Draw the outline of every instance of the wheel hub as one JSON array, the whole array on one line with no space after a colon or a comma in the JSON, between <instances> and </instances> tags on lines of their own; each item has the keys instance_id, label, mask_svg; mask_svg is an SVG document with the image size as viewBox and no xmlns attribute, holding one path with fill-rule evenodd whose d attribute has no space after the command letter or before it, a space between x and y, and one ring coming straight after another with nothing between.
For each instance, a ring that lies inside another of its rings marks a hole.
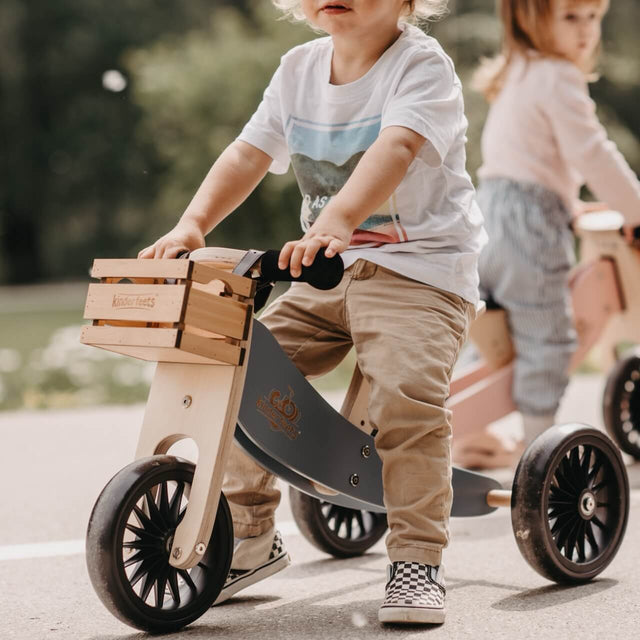
<instances>
[{"instance_id":1,"label":"wheel hub","mask_svg":"<svg viewBox=\"0 0 640 640\"><path fill-rule=\"evenodd\" d=\"M591 519L595 513L597 505L596 498L594 494L589 490L585 490L580 497L578 505L581 516L585 519Z\"/></svg>"}]
</instances>

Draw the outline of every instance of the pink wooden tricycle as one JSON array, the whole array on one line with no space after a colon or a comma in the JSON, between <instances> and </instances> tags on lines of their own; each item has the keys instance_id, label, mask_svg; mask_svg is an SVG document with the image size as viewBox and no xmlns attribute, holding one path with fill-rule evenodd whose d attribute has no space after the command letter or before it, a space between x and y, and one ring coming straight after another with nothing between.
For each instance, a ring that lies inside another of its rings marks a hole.
<instances>
[{"instance_id":1,"label":"pink wooden tricycle","mask_svg":"<svg viewBox=\"0 0 640 640\"><path fill-rule=\"evenodd\" d=\"M598 345L603 366L610 369L603 400L603 417L608 433L621 449L635 458L640 460L640 350L631 350L618 358L618 346L627 343L640 343L640 252L628 244L621 235L623 219L617 212L603 211L583 215L576 220L575 229L580 241L580 263L569 276L578 346L570 364L570 371L574 371L584 360L593 347ZM514 352L509 333L507 314L501 309L489 309L476 320L471 331L471 339L482 356L481 362L466 369L453 379L448 407L453 411L454 437L457 443L473 442L478 430L516 410L511 398ZM506 457L489 450L482 459L484 467L500 466Z\"/></svg>"}]
</instances>

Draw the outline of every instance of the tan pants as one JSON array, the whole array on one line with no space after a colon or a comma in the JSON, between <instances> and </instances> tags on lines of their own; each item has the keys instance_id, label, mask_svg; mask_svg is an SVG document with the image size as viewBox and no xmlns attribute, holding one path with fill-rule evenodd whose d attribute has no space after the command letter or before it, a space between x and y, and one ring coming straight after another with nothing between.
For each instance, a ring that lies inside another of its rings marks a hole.
<instances>
[{"instance_id":1,"label":"tan pants","mask_svg":"<svg viewBox=\"0 0 640 640\"><path fill-rule=\"evenodd\" d=\"M261 319L304 376L317 376L334 369L354 345L360 370L371 385L369 417L372 426L379 429L374 441L383 465L384 498L390 530L386 542L390 561L411 561L440 565L442 549L448 544L448 523L452 498L450 452L451 430L450 411L443 407L449 393L450 375L476 309L454 294L411 280L364 260L358 260L346 273L339 286L329 291L318 291L305 284L295 284L271 305ZM261 468L234 445L223 489L231 507L236 537L258 536L274 525L274 512L281 497L274 476Z\"/></svg>"}]
</instances>

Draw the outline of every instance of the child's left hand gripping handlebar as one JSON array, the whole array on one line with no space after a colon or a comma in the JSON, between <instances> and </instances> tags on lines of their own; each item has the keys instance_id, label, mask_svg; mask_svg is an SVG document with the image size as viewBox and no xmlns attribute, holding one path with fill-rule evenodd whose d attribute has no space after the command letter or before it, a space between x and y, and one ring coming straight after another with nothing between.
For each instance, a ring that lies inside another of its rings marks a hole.
<instances>
[{"instance_id":1,"label":"child's left hand gripping handlebar","mask_svg":"<svg viewBox=\"0 0 640 640\"><path fill-rule=\"evenodd\" d=\"M312 264L308 266L302 265L301 275L297 277L292 276L289 268L283 270L278 267L280 250L268 250L264 252L249 251L234 269L234 273L241 275L253 274L257 277L258 283L254 301L254 308L256 312L265 305L275 282L281 281L288 282L305 282L320 290L326 290L336 287L341 281L344 271L344 264L340 254L336 255L331 258L326 258L323 247L317 253Z\"/></svg>"},{"instance_id":2,"label":"child's left hand gripping handlebar","mask_svg":"<svg viewBox=\"0 0 640 640\"><path fill-rule=\"evenodd\" d=\"M305 282L318 289L325 290L333 288L339 284L344 272L344 265L340 255L336 255L331 258L325 256L324 249L319 249L312 264L308 266L302 266L302 271L300 277L293 277L289 268L283 270L278 267L279 250L269 250L264 252L260 259L259 271L261 278L272 282L281 281L296 281Z\"/></svg>"},{"instance_id":3,"label":"child's left hand gripping handlebar","mask_svg":"<svg viewBox=\"0 0 640 640\"><path fill-rule=\"evenodd\" d=\"M189 252L182 252L176 257L192 259L197 262L206 262L210 260L226 263L232 269L234 274L250 277L259 280L261 284L281 281L288 282L305 282L318 289L325 290L333 288L339 284L344 272L344 264L339 254L330 258L325 257L324 247L319 250L312 264L308 266L303 265L301 275L297 277L293 277L289 269L278 269L280 250L269 250L265 251L251 250L242 253L241 250L213 248L206 247Z\"/></svg>"}]
</instances>

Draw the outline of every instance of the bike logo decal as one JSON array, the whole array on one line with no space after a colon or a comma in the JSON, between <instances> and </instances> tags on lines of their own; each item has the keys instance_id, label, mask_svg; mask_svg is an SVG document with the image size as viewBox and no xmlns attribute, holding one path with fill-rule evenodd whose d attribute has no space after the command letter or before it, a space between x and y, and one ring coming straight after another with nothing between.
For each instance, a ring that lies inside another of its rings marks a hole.
<instances>
[{"instance_id":1,"label":"bike logo decal","mask_svg":"<svg viewBox=\"0 0 640 640\"><path fill-rule=\"evenodd\" d=\"M125 309L146 309L155 307L157 296L153 294L132 295L114 294L112 302L112 308Z\"/></svg>"},{"instance_id":2,"label":"bike logo decal","mask_svg":"<svg viewBox=\"0 0 640 640\"><path fill-rule=\"evenodd\" d=\"M289 395L283 396L281 391L275 389L271 391L268 397L264 396L258 399L256 405L259 412L266 417L274 431L281 431L291 440L297 439L300 434L297 424L301 418L301 414L299 409L293 401L294 392L292 388L288 387L289 391Z\"/></svg>"}]
</instances>

